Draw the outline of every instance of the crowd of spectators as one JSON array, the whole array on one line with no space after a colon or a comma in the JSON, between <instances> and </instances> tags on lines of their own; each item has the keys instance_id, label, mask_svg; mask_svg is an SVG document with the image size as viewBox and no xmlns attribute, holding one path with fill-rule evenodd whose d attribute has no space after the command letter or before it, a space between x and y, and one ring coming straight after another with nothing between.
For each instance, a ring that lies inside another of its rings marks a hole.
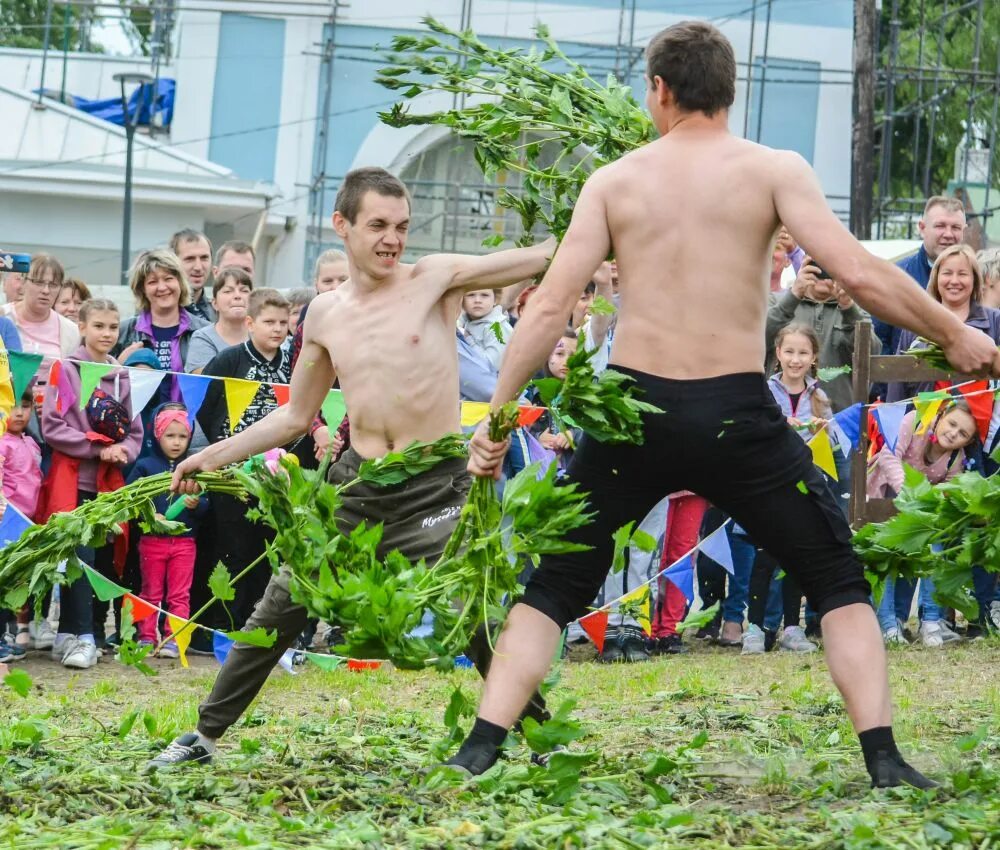
<instances>
[{"instance_id":1,"label":"crowd of spectators","mask_svg":"<svg viewBox=\"0 0 1000 850\"><path fill-rule=\"evenodd\" d=\"M35 255L27 274L4 274L0 338L6 350L42 356L37 372L17 399L9 388L0 456L5 501L35 523L139 478L172 469L188 453L247 428L277 407L294 366L310 301L348 280L347 258L341 251L325 251L316 261L312 286L285 292L256 285L254 247L234 240L214 249L205 234L187 228L173 235L167 246L142 252L129 275L136 313L122 318L113 301L93 297L84 281L67 276L57 257ZM644 523L658 543L653 555L634 552L625 573L611 576L595 604L600 605L646 582L652 584L650 622L644 629L632 615L614 615L598 660L636 662L689 650L677 630L689 600L669 579L653 577L725 523L732 563L731 572L699 553L696 583L703 605L720 602L719 614L696 637L753 655L768 651L815 652L820 627L796 583L736 525L694 493L670 493ZM796 245L793 236L782 229L774 250L765 338L767 384L789 424L808 441L855 401L849 369L854 357L856 324L867 316L846 291ZM80 549L79 556L89 567L179 618L209 599L208 576L220 559L233 575L256 560L272 537L265 526L247 521L245 505L228 496L188 497L177 516L187 529L180 535L142 533L137 526L100 549ZM899 263L932 297L1000 344L1000 249L975 253L965 243L965 211L957 199L931 197L919 222L920 249ZM893 441L875 440L869 461L867 488L871 497L892 497L902 485L904 463L923 471L933 485L971 468L987 473L998 423L956 397L923 429L915 412L907 412ZM17 661L30 649L49 651L54 661L78 670L91 667L119 640L120 611L96 599L85 577L59 590L58 599L31 600L22 611L4 613L0 661ZM504 289L467 292L455 324L462 401L489 401L514 325L531 304L535 281ZM561 380L578 345L586 345L597 373L607 368L613 338L617 280L613 263L597 270L544 368L544 376ZM901 580L890 585L878 608L886 641L938 647L963 638L952 613L936 605L930 581L917 588ZM516 431L504 470L508 477L535 460L567 467L580 436L544 412L532 425ZM228 612L214 605L201 620L204 626L231 628L242 626L268 581L266 560L242 579ZM317 418L306 437L287 449L314 468L329 449L336 458L350 442L350 424ZM963 630L967 639L1000 629L1000 596L995 575L977 567L975 593L981 616ZM923 341L876 320L871 353L902 353ZM177 658L167 617L143 620L140 640L160 644L160 657ZM846 511L852 464L830 428L837 475L828 480ZM904 404L922 390L946 387L896 384L872 387L872 400ZM226 392L225 378L258 382L259 386L236 418ZM133 409L133 370L163 371L155 392ZM82 363L108 365L85 400ZM205 632L197 631L188 652L212 654ZM917 593L917 628L912 634L907 627ZM166 495L155 504L162 516L172 507ZM314 623L300 643L314 641ZM584 634L570 627L570 642Z\"/></svg>"}]
</instances>

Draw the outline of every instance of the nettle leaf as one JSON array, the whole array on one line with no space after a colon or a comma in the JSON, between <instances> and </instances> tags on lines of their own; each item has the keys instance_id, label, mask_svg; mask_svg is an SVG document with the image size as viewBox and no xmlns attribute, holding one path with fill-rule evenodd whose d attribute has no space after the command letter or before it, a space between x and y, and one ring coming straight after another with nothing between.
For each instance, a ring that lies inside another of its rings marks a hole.
<instances>
[{"instance_id":1,"label":"nettle leaf","mask_svg":"<svg viewBox=\"0 0 1000 850\"><path fill-rule=\"evenodd\" d=\"M822 367L817 369L817 378L823 382L829 382L841 375L847 375L851 374L852 369L850 365L843 365L841 366Z\"/></svg>"},{"instance_id":2,"label":"nettle leaf","mask_svg":"<svg viewBox=\"0 0 1000 850\"><path fill-rule=\"evenodd\" d=\"M655 551L658 545L657 540L647 533L638 528L632 536L630 543L641 552L650 553Z\"/></svg>"},{"instance_id":3,"label":"nettle leaf","mask_svg":"<svg viewBox=\"0 0 1000 850\"><path fill-rule=\"evenodd\" d=\"M276 629L269 632L263 627L258 627L247 631L232 631L224 632L228 638L234 641L258 647L267 648L273 646L277 636Z\"/></svg>"},{"instance_id":4,"label":"nettle leaf","mask_svg":"<svg viewBox=\"0 0 1000 850\"><path fill-rule=\"evenodd\" d=\"M32 678L22 669L16 668L4 676L3 683L21 697L26 698L30 691L32 684Z\"/></svg>"},{"instance_id":5,"label":"nettle leaf","mask_svg":"<svg viewBox=\"0 0 1000 850\"><path fill-rule=\"evenodd\" d=\"M591 311L593 315L603 316L608 315L614 315L617 311L614 305L606 299L598 295L594 299L591 305Z\"/></svg>"},{"instance_id":6,"label":"nettle leaf","mask_svg":"<svg viewBox=\"0 0 1000 850\"><path fill-rule=\"evenodd\" d=\"M235 588L231 583L231 576L224 564L220 561L216 565L211 574L208 581L208 585L214 597L223 602L234 600L236 593Z\"/></svg>"},{"instance_id":7,"label":"nettle leaf","mask_svg":"<svg viewBox=\"0 0 1000 850\"><path fill-rule=\"evenodd\" d=\"M717 602L708 608L695 612L689 613L682 622L677 625L677 631L682 632L694 629L699 629L712 621L718 613L720 609L720 603Z\"/></svg>"},{"instance_id":8,"label":"nettle leaf","mask_svg":"<svg viewBox=\"0 0 1000 850\"><path fill-rule=\"evenodd\" d=\"M547 753L560 746L564 746L581 737L585 734L580 724L569 717L577 701L570 699L562 703L549 720L540 724L533 718L525 718L522 723L522 730L525 740L534 752Z\"/></svg>"},{"instance_id":9,"label":"nettle leaf","mask_svg":"<svg viewBox=\"0 0 1000 850\"><path fill-rule=\"evenodd\" d=\"M625 566L625 554L630 542L632 538L632 530L635 524L634 520L616 530L613 535L614 545L611 572L615 574L621 573Z\"/></svg>"}]
</instances>

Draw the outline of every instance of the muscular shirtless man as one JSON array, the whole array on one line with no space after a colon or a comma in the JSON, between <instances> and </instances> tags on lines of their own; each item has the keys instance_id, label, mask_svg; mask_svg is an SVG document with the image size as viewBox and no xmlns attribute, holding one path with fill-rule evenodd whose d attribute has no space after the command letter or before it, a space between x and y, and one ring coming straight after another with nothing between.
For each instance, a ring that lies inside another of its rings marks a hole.
<instances>
[{"instance_id":1,"label":"muscular shirtless man","mask_svg":"<svg viewBox=\"0 0 1000 850\"><path fill-rule=\"evenodd\" d=\"M587 493L599 518L572 536L591 550L544 558L502 632L474 728L450 763L477 775L494 763L506 732L547 670L563 626L584 613L603 582L612 559L612 532L630 520L640 521L665 493L691 489L722 509L798 578L812 605L821 615L827 662L861 742L873 785L933 784L904 762L893 741L886 656L861 565L852 551L850 530L801 441L786 424L764 382L764 323L771 249L781 222L866 310L941 343L951 363L962 373L983 373L996 368L997 350L987 336L964 325L930 298L899 269L868 254L831 214L813 171L798 155L763 147L729 135L726 114L734 99L736 65L730 42L708 23L686 21L655 35L647 50L647 106L662 137L593 174L581 192L568 232L528 312L515 326L492 401L495 407L510 399L551 351L584 284L612 249L618 264L621 302L611 359L613 367L633 377L647 399L667 413L647 417L645 445L606 445L583 439L568 474ZM497 475L507 445L492 442L483 428L473 438L469 470L478 475Z\"/></svg>"},{"instance_id":2,"label":"muscular shirtless man","mask_svg":"<svg viewBox=\"0 0 1000 850\"><path fill-rule=\"evenodd\" d=\"M305 323L302 348L291 381L289 402L246 430L189 458L176 468L173 485L181 494L194 492L197 485L185 476L218 468L291 441L306 432L337 376L351 420L351 447L329 471L334 484L353 480L363 459L379 457L415 441L431 441L460 430L455 324L465 290L503 287L544 271L555 242L482 256L438 255L425 257L413 265L401 265L410 217L409 195L400 180L380 168L363 168L348 173L338 194L332 222L346 249L351 279L335 290L319 295L310 306ZM346 534L361 521L385 524L379 557L396 548L412 560L437 561L452 530L471 483L463 459L452 459L402 484L390 487L354 486L344 497L337 523ZM210 760L217 740L241 715L263 685L271 669L304 628L308 613L290 600L286 574L273 577L245 628L276 629L278 638L270 649L235 643L207 700L200 706L197 731L180 736L148 764L153 769L184 762ZM484 675L489 665L488 643L483 632L466 652ZM526 712L541 720L546 716L540 698Z\"/></svg>"}]
</instances>

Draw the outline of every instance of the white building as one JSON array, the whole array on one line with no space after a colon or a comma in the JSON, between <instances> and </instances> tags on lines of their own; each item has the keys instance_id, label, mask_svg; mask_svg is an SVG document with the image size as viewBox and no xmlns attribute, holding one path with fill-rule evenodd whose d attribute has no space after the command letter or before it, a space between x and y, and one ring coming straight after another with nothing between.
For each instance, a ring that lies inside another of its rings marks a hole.
<instances>
[{"instance_id":1,"label":"white building","mask_svg":"<svg viewBox=\"0 0 1000 850\"><path fill-rule=\"evenodd\" d=\"M402 4L395 0L341 0L334 16L331 0L269 3L264 0L185 0L173 34L174 54L159 73L177 80L175 112L169 135L137 139L132 249L165 242L176 228L203 228L216 243L228 238L257 239L259 269L270 286L295 286L307 278L312 257L335 240L328 221L339 179L350 167L384 165L410 182L418 201L409 245L415 254L438 249L478 250L483 221L495 220L491 186L485 186L468 148L443 138L439 128L390 129L380 123L376 112L393 104L393 94L373 83L380 52L396 33L421 30L420 18L427 13L452 26L470 26L488 42L528 47L536 20L548 24L555 38L598 79L617 70L643 98L641 47L662 27L686 18L707 18L720 27L734 44L741 75L729 124L735 133L802 153L815 166L834 209L846 218L850 178L852 1L747 3L740 0L436 0ZM123 130L51 101L33 108L41 78L39 51L0 50L0 106L5 118L0 140L0 245L10 250L52 250L86 281L114 284L118 273L125 144ZM93 99L117 94L111 75L120 70L148 70L148 62L72 54L65 61L66 91ZM44 87L59 90L64 71L62 54L50 52ZM333 43L332 67L322 59L327 36ZM322 139L324 111L328 114L325 162Z\"/></svg>"}]
</instances>

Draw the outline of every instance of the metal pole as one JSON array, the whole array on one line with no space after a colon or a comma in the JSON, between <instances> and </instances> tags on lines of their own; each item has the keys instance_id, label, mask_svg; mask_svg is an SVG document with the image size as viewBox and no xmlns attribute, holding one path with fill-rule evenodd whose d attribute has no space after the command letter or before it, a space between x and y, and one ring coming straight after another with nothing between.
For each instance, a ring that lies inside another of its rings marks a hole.
<instances>
[{"instance_id":1,"label":"metal pole","mask_svg":"<svg viewBox=\"0 0 1000 850\"><path fill-rule=\"evenodd\" d=\"M757 2L751 6L751 18L747 65L746 91L744 113L743 139L748 137L752 83L753 61L754 46Z\"/></svg>"},{"instance_id":2,"label":"metal pole","mask_svg":"<svg viewBox=\"0 0 1000 850\"><path fill-rule=\"evenodd\" d=\"M983 237L984 247L989 247L989 242L987 230L989 218L992 214L990 210L990 196L993 173L993 165L996 158L997 127L998 115L1000 111L1000 41L998 41L997 50L996 72L993 84L994 96L990 126L990 134L988 143L989 155L986 184L983 206Z\"/></svg>"},{"instance_id":3,"label":"metal pole","mask_svg":"<svg viewBox=\"0 0 1000 850\"><path fill-rule=\"evenodd\" d=\"M69 35L69 7L64 7L63 18L64 16L63 47L63 58L61 82L60 93L60 102L65 103L67 70Z\"/></svg>"},{"instance_id":4,"label":"metal pole","mask_svg":"<svg viewBox=\"0 0 1000 850\"><path fill-rule=\"evenodd\" d=\"M48 0L45 19L44 30L43 52L38 96L36 108L43 108L42 102L45 85L45 79L47 60L47 55L50 43L50 39L51 23L53 11L54 0Z\"/></svg>"},{"instance_id":5,"label":"metal pole","mask_svg":"<svg viewBox=\"0 0 1000 850\"><path fill-rule=\"evenodd\" d=\"M978 11L974 42L974 48L972 60L972 75L968 99L968 113L966 133L967 138L963 168L963 183L967 185L970 158L970 154L974 140L975 104L977 97L977 75L979 68L984 10L984 1L980 0Z\"/></svg>"},{"instance_id":6,"label":"metal pole","mask_svg":"<svg viewBox=\"0 0 1000 850\"><path fill-rule=\"evenodd\" d=\"M123 217L121 259L120 263L122 284L127 286L127 279L130 257L130 238L132 203L133 144L135 131L135 126L131 118L125 91L125 85L123 81L121 85L127 145L126 156L125 187Z\"/></svg>"},{"instance_id":7,"label":"metal pole","mask_svg":"<svg viewBox=\"0 0 1000 850\"><path fill-rule=\"evenodd\" d=\"M755 142L760 143L762 131L764 105L764 98L766 83L770 29L773 0L768 0L762 61L762 72L760 84L760 93Z\"/></svg>"},{"instance_id":8,"label":"metal pole","mask_svg":"<svg viewBox=\"0 0 1000 850\"><path fill-rule=\"evenodd\" d=\"M921 132L921 125L922 117L920 113L914 113L914 143L913 147L910 189L910 196L915 198L918 172L918 162L920 158ZM920 24L918 46L918 54L917 99L918 103L923 101L923 73L925 30L925 0L920 0ZM912 217L908 217L907 228L907 238L913 238L912 229ZM928 138L928 145L933 141Z\"/></svg>"},{"instance_id":9,"label":"metal pole","mask_svg":"<svg viewBox=\"0 0 1000 850\"><path fill-rule=\"evenodd\" d=\"M931 183L931 173L936 125L937 107L930 110L930 118L928 128L928 142L924 166L923 193L926 197L932 196ZM940 83L940 74L942 69L944 32L942 23L942 29L937 38L937 49L932 101L936 102L939 95ZM948 11L948 0L944 0L944 11L946 16Z\"/></svg>"}]
</instances>

